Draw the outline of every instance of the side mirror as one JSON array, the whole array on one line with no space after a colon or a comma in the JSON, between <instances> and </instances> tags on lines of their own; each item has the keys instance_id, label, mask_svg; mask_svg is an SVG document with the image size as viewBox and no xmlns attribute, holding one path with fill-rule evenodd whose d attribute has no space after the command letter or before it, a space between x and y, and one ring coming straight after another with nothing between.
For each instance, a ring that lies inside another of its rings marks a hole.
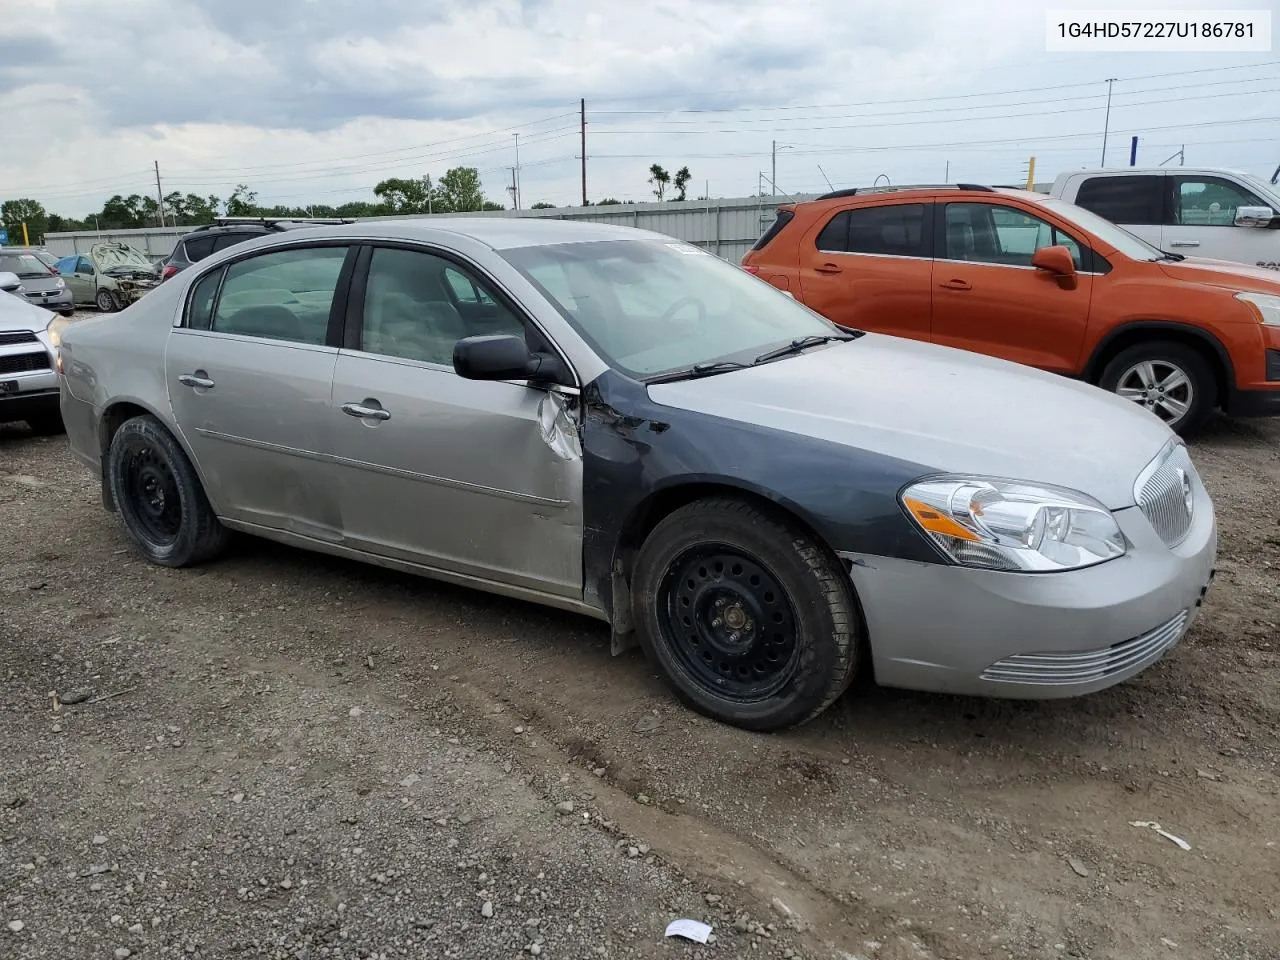
<instances>
[{"instance_id":1,"label":"side mirror","mask_svg":"<svg viewBox=\"0 0 1280 960\"><path fill-rule=\"evenodd\" d=\"M1065 245L1042 247L1034 253L1031 260L1031 265L1036 269L1045 271L1055 276L1061 286L1067 289L1073 289L1077 283L1077 273L1071 252Z\"/></svg>"},{"instance_id":2,"label":"side mirror","mask_svg":"<svg viewBox=\"0 0 1280 960\"><path fill-rule=\"evenodd\" d=\"M5 271L0 273L0 291L8 293L15 293L23 289L20 278L14 273Z\"/></svg>"},{"instance_id":3,"label":"side mirror","mask_svg":"<svg viewBox=\"0 0 1280 960\"><path fill-rule=\"evenodd\" d=\"M1276 215L1272 208L1265 206L1241 206L1236 209L1233 223L1237 226L1266 228L1270 226Z\"/></svg>"},{"instance_id":4,"label":"side mirror","mask_svg":"<svg viewBox=\"0 0 1280 960\"><path fill-rule=\"evenodd\" d=\"M522 379L568 383L568 372L559 358L551 354L531 352L523 337L511 335L480 335L461 339L455 343L453 354L454 371L461 377L474 380L515 380Z\"/></svg>"}]
</instances>

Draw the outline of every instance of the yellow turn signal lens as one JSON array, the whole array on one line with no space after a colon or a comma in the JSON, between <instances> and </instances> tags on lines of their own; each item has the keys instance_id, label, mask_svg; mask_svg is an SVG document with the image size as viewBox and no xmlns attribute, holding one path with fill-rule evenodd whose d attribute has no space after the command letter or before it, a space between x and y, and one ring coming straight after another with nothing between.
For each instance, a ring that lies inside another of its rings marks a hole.
<instances>
[{"instance_id":1,"label":"yellow turn signal lens","mask_svg":"<svg viewBox=\"0 0 1280 960\"><path fill-rule=\"evenodd\" d=\"M932 533L972 542L980 542L980 537L934 507L915 498L904 497L904 504L919 524L925 529Z\"/></svg>"}]
</instances>

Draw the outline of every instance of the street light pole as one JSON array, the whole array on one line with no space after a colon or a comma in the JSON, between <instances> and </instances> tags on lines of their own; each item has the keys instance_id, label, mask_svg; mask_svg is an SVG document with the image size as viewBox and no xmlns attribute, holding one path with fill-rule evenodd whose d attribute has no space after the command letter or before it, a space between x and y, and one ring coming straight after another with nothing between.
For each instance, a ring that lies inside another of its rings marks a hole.
<instances>
[{"instance_id":1,"label":"street light pole","mask_svg":"<svg viewBox=\"0 0 1280 960\"><path fill-rule=\"evenodd\" d=\"M1104 131L1102 149L1101 166L1105 168L1105 162L1107 143L1107 139L1109 131L1109 116L1111 104L1112 86L1116 78L1110 78L1106 81L1108 86L1107 95L1106 110L1104 122Z\"/></svg>"}]
</instances>

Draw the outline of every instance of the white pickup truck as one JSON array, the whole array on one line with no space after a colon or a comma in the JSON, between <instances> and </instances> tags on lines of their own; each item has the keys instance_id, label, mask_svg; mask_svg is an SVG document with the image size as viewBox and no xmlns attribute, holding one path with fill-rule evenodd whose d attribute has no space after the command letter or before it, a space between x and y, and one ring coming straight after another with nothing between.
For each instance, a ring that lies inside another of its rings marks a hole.
<instances>
[{"instance_id":1,"label":"white pickup truck","mask_svg":"<svg viewBox=\"0 0 1280 960\"><path fill-rule=\"evenodd\" d=\"M1189 256L1239 262L1280 272L1280 187L1240 171L1213 168L1118 168L1071 171L1056 177L1049 194L1085 208L1117 224L1163 250Z\"/></svg>"}]
</instances>

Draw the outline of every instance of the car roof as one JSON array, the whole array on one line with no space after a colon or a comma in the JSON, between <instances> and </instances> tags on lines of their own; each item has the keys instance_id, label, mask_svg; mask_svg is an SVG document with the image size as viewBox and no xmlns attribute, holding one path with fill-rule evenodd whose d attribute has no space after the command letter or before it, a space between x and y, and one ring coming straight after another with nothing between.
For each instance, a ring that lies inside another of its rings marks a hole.
<instances>
[{"instance_id":1,"label":"car roof","mask_svg":"<svg viewBox=\"0 0 1280 960\"><path fill-rule=\"evenodd\" d=\"M1074 176L1093 176L1102 175L1115 176L1152 175L1165 174L1183 176L1189 175L1198 176L1210 175L1215 176L1227 175L1257 179L1257 177L1241 170L1223 167L1201 167L1179 166L1175 167L1139 168L1135 167L1111 168L1089 168L1067 171L1059 175L1059 179Z\"/></svg>"},{"instance_id":2,"label":"car roof","mask_svg":"<svg viewBox=\"0 0 1280 960\"><path fill-rule=\"evenodd\" d=\"M783 205L796 208L823 208L840 205L851 200L872 202L907 198L926 199L945 198L950 199L979 200L996 196L1007 196L1035 202L1041 202L1048 199L1047 195L1019 188L961 183L960 184L912 185L860 188L840 190L811 199Z\"/></svg>"},{"instance_id":3,"label":"car roof","mask_svg":"<svg viewBox=\"0 0 1280 960\"><path fill-rule=\"evenodd\" d=\"M500 216L482 217L464 215L360 221L352 224L312 226L307 235L319 238L343 238L356 236L377 239L429 242L450 235L469 238L496 250L577 242L661 239L670 242L678 242L670 236L631 227L545 218Z\"/></svg>"}]
</instances>

